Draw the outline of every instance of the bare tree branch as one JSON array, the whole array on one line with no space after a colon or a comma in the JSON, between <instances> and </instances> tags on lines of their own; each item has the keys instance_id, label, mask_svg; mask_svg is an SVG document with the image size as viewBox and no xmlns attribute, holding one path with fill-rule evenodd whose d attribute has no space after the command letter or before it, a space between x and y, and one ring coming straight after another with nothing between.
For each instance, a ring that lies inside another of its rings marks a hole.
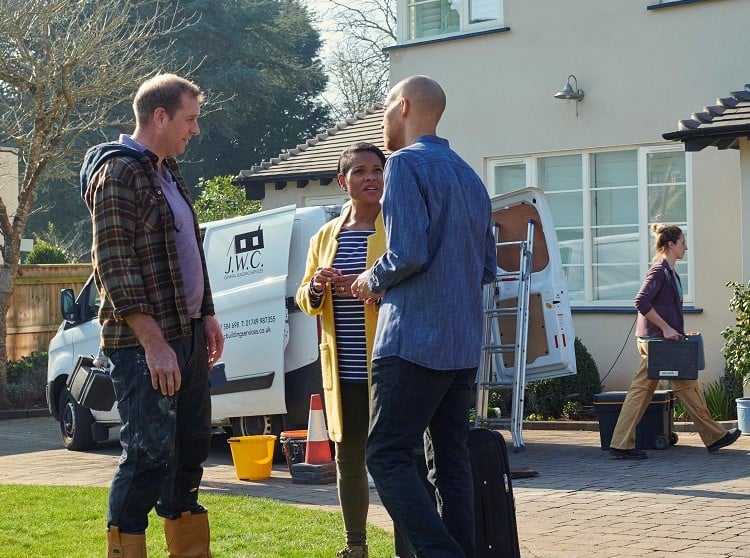
<instances>
[{"instance_id":1,"label":"bare tree branch","mask_svg":"<svg viewBox=\"0 0 750 558\"><path fill-rule=\"evenodd\" d=\"M335 33L342 38L329 55L325 63L329 82L330 99L326 99L337 119L343 119L383 99L388 89L388 57L382 49L396 43L396 0L359 0L355 3L344 0L327 0L330 15Z\"/></svg>"},{"instance_id":2,"label":"bare tree branch","mask_svg":"<svg viewBox=\"0 0 750 558\"><path fill-rule=\"evenodd\" d=\"M112 109L131 99L135 89L144 79L169 65L169 60L160 52L154 52L148 47L153 40L167 36L190 25L192 21L182 18L171 3L157 0L1 0L0 5L0 144L18 149L20 162L18 205L11 220L6 204L0 199L0 226L2 266L0 273L0 312L6 316L20 255L20 242L34 201L36 185L45 169L66 161L79 145L84 134L119 123ZM0 323L0 408L6 407L6 326L4 318Z\"/></svg>"}]
</instances>

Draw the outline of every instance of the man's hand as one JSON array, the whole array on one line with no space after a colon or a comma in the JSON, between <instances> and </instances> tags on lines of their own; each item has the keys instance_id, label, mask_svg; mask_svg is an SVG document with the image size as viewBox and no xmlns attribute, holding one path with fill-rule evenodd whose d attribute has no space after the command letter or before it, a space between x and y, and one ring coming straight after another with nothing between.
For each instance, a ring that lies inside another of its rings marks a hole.
<instances>
[{"instance_id":1,"label":"man's hand","mask_svg":"<svg viewBox=\"0 0 750 558\"><path fill-rule=\"evenodd\" d=\"M367 270L359 275L353 282L351 286L351 292L354 297L366 303L373 303L383 298L384 292L377 293L373 293L370 288L367 279L369 270Z\"/></svg>"},{"instance_id":2,"label":"man's hand","mask_svg":"<svg viewBox=\"0 0 750 558\"><path fill-rule=\"evenodd\" d=\"M181 374L177 358L175 352L167 342L162 339L161 341L151 344L147 347L144 346L146 361L151 377L152 387L161 391L162 395L168 396L172 396L180 389L181 383Z\"/></svg>"},{"instance_id":3,"label":"man's hand","mask_svg":"<svg viewBox=\"0 0 750 558\"><path fill-rule=\"evenodd\" d=\"M203 320L205 336L207 344L208 362L209 368L219 360L223 351L224 341L224 337L219 323L215 316L204 316Z\"/></svg>"},{"instance_id":4,"label":"man's hand","mask_svg":"<svg viewBox=\"0 0 750 558\"><path fill-rule=\"evenodd\" d=\"M125 316L125 320L134 332L145 353L146 363L151 376L152 388L161 390L162 395L173 396L179 389L181 385L181 375L178 360L174 351L164 338L163 334L153 316L147 314L135 313Z\"/></svg>"}]
</instances>

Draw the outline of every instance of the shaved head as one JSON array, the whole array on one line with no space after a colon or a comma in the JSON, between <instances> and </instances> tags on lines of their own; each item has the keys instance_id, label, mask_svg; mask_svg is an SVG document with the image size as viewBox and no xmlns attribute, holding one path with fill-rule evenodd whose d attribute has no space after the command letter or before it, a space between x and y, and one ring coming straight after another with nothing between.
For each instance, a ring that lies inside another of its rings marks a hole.
<instances>
[{"instance_id":1,"label":"shaved head","mask_svg":"<svg viewBox=\"0 0 750 558\"><path fill-rule=\"evenodd\" d=\"M403 148L413 142L416 137L427 134L435 136L437 125L446 107L446 96L441 86L434 79L421 75L415 75L404 79L397 83L388 93L385 103L385 111L382 129L386 148L392 151Z\"/></svg>"},{"instance_id":2,"label":"shaved head","mask_svg":"<svg viewBox=\"0 0 750 558\"><path fill-rule=\"evenodd\" d=\"M390 93L395 96L408 99L413 105L415 110L425 116L431 116L437 123L442 115L446 105L446 96L441 86L434 79L421 75L415 75L404 79L395 85Z\"/></svg>"}]
</instances>

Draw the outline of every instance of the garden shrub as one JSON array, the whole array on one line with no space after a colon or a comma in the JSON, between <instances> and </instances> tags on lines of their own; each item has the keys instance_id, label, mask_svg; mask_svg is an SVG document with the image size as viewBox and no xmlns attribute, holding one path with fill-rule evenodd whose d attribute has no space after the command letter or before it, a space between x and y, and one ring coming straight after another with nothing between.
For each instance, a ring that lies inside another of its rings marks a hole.
<instances>
[{"instance_id":1,"label":"garden shrub","mask_svg":"<svg viewBox=\"0 0 750 558\"><path fill-rule=\"evenodd\" d=\"M7 393L9 403L11 408L20 409L47 407L46 397L47 351L35 351L31 355L24 357L19 361L7 363L8 380Z\"/></svg>"},{"instance_id":2,"label":"garden shrub","mask_svg":"<svg viewBox=\"0 0 750 558\"><path fill-rule=\"evenodd\" d=\"M577 375L541 380L530 383L527 389L527 412L531 415L559 418L570 414L570 410L592 406L594 402L594 395L601 392L601 382L597 366L590 353L577 336L574 344L576 359Z\"/></svg>"},{"instance_id":3,"label":"garden shrub","mask_svg":"<svg viewBox=\"0 0 750 558\"><path fill-rule=\"evenodd\" d=\"M60 264L73 263L74 259L63 249L53 245L44 240L37 239L32 249L25 258L25 264Z\"/></svg>"},{"instance_id":4,"label":"garden shrub","mask_svg":"<svg viewBox=\"0 0 750 558\"><path fill-rule=\"evenodd\" d=\"M729 380L733 383L738 378L740 382L740 397L742 384L750 375L750 285L734 282L730 282L726 285L734 291L729 303L729 310L735 313L735 324L723 330L721 334L725 341L723 348L726 370L731 376Z\"/></svg>"}]
</instances>

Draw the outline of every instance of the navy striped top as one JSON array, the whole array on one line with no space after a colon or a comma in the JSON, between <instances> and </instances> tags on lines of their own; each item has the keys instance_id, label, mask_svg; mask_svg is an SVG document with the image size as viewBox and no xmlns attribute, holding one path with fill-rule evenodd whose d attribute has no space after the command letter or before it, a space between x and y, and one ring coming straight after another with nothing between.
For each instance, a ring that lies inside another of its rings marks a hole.
<instances>
[{"instance_id":1,"label":"navy striped top","mask_svg":"<svg viewBox=\"0 0 750 558\"><path fill-rule=\"evenodd\" d=\"M333 296L334 319L340 382L367 382L367 362L364 317L364 303L349 296L345 297ZM342 228L338 236L338 249L332 266L345 274L360 274L366 270L367 239L375 230L355 231Z\"/></svg>"}]
</instances>

